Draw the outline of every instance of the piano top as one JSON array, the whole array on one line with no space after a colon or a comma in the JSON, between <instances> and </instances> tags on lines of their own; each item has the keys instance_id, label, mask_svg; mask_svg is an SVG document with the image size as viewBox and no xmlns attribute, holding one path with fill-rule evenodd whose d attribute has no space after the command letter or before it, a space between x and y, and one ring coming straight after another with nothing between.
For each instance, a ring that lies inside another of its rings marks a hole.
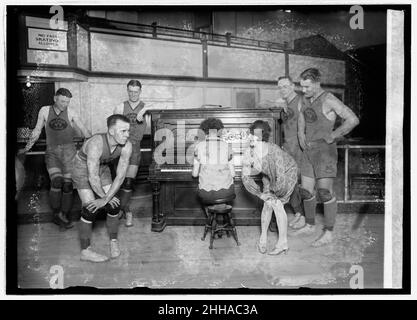
<instances>
[{"instance_id":1,"label":"piano top","mask_svg":"<svg viewBox=\"0 0 417 320\"><path fill-rule=\"evenodd\" d=\"M154 109L148 111L152 117L175 118L184 118L185 121L191 118L205 118L209 116L228 117L236 117L236 115L247 117L261 116L263 117L268 116L266 117L280 118L280 113L282 108L278 107L274 108L239 108L220 107L216 108L199 108L177 109Z\"/></svg>"}]
</instances>

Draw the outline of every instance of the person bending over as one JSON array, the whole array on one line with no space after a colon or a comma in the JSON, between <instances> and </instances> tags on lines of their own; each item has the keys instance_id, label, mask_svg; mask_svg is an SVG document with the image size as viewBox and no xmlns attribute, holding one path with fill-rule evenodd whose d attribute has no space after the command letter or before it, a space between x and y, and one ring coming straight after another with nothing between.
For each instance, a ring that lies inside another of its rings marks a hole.
<instances>
[{"instance_id":1,"label":"person bending over","mask_svg":"<svg viewBox=\"0 0 417 320\"><path fill-rule=\"evenodd\" d=\"M79 233L80 237L81 251L81 260L96 262L102 262L108 260L107 256L94 252L91 248L92 225L98 213L98 210L103 210L107 213L106 220L107 229L110 237L110 254L111 258L117 258L120 254L120 250L117 238L119 221L120 201L115 195L124 181L132 151L132 144L128 141L130 124L129 119L122 115L116 114L107 118L107 133L101 134L96 134L86 141L76 155L74 159L73 173L72 178L82 203L82 209ZM112 181L109 165L107 164L119 157L115 180Z\"/></svg>"},{"instance_id":2,"label":"person bending over","mask_svg":"<svg viewBox=\"0 0 417 320\"><path fill-rule=\"evenodd\" d=\"M298 169L295 160L286 152L277 145L273 143L268 142L271 131L269 124L261 120L257 120L250 126L251 140L250 147L245 150L242 161L242 180L245 187L248 191L263 200L264 204L261 215L261 233L258 245L258 249L263 255L267 250L267 233L273 211L274 211L278 227L279 237L274 249L268 253L274 255L278 255L282 253L286 253L289 249L287 238L287 217L284 206L289 200L292 193L297 182ZM262 173L263 191L251 176Z\"/></svg>"}]
</instances>

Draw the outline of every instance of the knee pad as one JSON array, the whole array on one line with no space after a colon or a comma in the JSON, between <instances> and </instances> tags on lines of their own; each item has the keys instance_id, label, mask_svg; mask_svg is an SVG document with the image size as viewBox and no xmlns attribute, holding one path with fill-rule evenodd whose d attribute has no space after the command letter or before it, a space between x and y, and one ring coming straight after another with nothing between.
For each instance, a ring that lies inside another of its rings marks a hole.
<instances>
[{"instance_id":1,"label":"knee pad","mask_svg":"<svg viewBox=\"0 0 417 320\"><path fill-rule=\"evenodd\" d=\"M134 178L126 177L122 185L122 189L130 191L133 190L134 180Z\"/></svg>"},{"instance_id":2,"label":"knee pad","mask_svg":"<svg viewBox=\"0 0 417 320\"><path fill-rule=\"evenodd\" d=\"M317 189L317 192L319 200L320 201L324 203L329 201L333 199L333 195L330 191L330 190L322 188L318 188L320 189Z\"/></svg>"},{"instance_id":3,"label":"knee pad","mask_svg":"<svg viewBox=\"0 0 417 320\"><path fill-rule=\"evenodd\" d=\"M51 187L54 189L61 189L63 185L64 181L63 177L61 176L56 176L51 179Z\"/></svg>"},{"instance_id":4,"label":"knee pad","mask_svg":"<svg viewBox=\"0 0 417 320\"><path fill-rule=\"evenodd\" d=\"M300 186L299 189L299 193L302 200L308 200L314 197L314 194L310 193L307 189L304 189L304 188Z\"/></svg>"},{"instance_id":5,"label":"knee pad","mask_svg":"<svg viewBox=\"0 0 417 320\"><path fill-rule=\"evenodd\" d=\"M63 184L63 185L62 189L64 193L72 193L73 191L73 186L72 182L66 181Z\"/></svg>"},{"instance_id":6,"label":"knee pad","mask_svg":"<svg viewBox=\"0 0 417 320\"><path fill-rule=\"evenodd\" d=\"M117 217L121 208L119 207L121 206L118 206L114 208L112 208L112 207L109 203L104 206L105 213L106 212L109 216L113 217Z\"/></svg>"},{"instance_id":7,"label":"knee pad","mask_svg":"<svg viewBox=\"0 0 417 320\"><path fill-rule=\"evenodd\" d=\"M84 207L83 206L81 213L81 217L85 220L89 222L94 222L97 215L97 211L94 213L91 211Z\"/></svg>"}]
</instances>

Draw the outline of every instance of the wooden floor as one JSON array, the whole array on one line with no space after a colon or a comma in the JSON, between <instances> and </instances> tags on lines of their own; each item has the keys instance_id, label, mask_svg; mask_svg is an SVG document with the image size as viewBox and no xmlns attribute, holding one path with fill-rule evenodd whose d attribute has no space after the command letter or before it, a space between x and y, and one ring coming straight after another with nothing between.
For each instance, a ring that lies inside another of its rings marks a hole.
<instances>
[{"instance_id":1,"label":"wooden floor","mask_svg":"<svg viewBox=\"0 0 417 320\"><path fill-rule=\"evenodd\" d=\"M310 287L331 288L349 288L350 272L352 265L360 265L364 270L364 288L383 288L383 256L384 214L338 214L334 243L326 247L312 249L309 245L316 235L300 237L289 236L290 250L287 255L273 256L259 254L256 248L256 242L260 233L260 228L256 226L238 226L238 235L242 245L238 247L232 237L214 240L214 250L208 250L209 240L200 241L203 229L201 226L169 226L161 233L150 232L150 218L135 218L133 227L125 228L122 221L119 237L122 251L120 258L101 264L80 261L77 227L61 233L56 226L50 223L39 223L18 225L18 287L23 288L49 288L51 266L57 265L62 266L64 271L64 287L83 286L102 288L131 288L138 287L161 288L278 288ZM102 253L109 255L109 243L104 221L98 221L94 229L93 248ZM271 249L277 238L277 233L270 232L268 245ZM318 223L322 222L322 215L318 215ZM321 228L317 228L317 235Z\"/></svg>"}]
</instances>

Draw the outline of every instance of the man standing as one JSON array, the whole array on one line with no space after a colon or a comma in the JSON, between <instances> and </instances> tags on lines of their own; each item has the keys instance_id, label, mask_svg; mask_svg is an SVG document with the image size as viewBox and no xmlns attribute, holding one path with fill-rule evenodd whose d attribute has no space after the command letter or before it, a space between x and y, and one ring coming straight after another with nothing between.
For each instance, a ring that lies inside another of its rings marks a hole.
<instances>
[{"instance_id":1,"label":"man standing","mask_svg":"<svg viewBox=\"0 0 417 320\"><path fill-rule=\"evenodd\" d=\"M82 203L82 208L80 226L81 260L96 262L103 262L108 260L107 256L102 255L95 252L90 248L90 243L92 231L92 223L94 222L99 209L105 210L107 214L106 219L106 223L110 239L110 252L111 258L117 258L120 254L120 250L117 238L118 232L120 204L120 200L115 196L124 181L132 151L132 144L128 141L129 133L129 119L122 115L111 115L107 120L108 133L100 134L96 134L84 143L82 147L78 152L75 157L72 177ZM119 157L115 180L112 182L110 170L108 164Z\"/></svg>"},{"instance_id":2,"label":"man standing","mask_svg":"<svg viewBox=\"0 0 417 320\"><path fill-rule=\"evenodd\" d=\"M285 100L285 105L281 114L281 118L283 122L284 136L284 140L283 149L293 157L297 164L298 168L300 168L302 155L302 151L298 142L297 127L298 117L301 107L301 96L295 92L295 86L292 80L289 76L283 76L278 78L278 89L282 98ZM303 214L302 201L299 192L299 188L297 183L289 201L294 211L295 215L294 219L290 222L289 226L295 229L299 229L305 225L305 218Z\"/></svg>"},{"instance_id":3,"label":"man standing","mask_svg":"<svg viewBox=\"0 0 417 320\"><path fill-rule=\"evenodd\" d=\"M305 97L298 121L298 135L300 144L304 154L301 167L301 175L302 187L300 193L303 199L306 221L306 226L296 231L296 234L312 234L315 230L315 215L317 199L324 204L324 229L319 238L314 241L312 245L316 247L330 243L332 239L332 233L335 222L337 210L336 196L333 190L333 182L337 172L337 151L336 140L344 136L360 123L358 118L351 110L332 94L323 90L320 84L321 73L315 68L309 68L301 73L300 81ZM334 131L334 126L337 114L345 121ZM318 191L314 196L315 186Z\"/></svg>"},{"instance_id":4,"label":"man standing","mask_svg":"<svg viewBox=\"0 0 417 320\"><path fill-rule=\"evenodd\" d=\"M78 117L68 107L73 94L66 88L61 88L56 91L54 98L54 105L50 106L43 106L39 111L37 123L31 134L31 136L24 149L19 151L20 154L25 153L30 150L38 139L44 126L46 133L46 147L45 160L51 183L51 187L49 197L54 216L54 222L63 229L72 227L73 225L69 219L69 214L71 210L73 201L73 188L71 178L72 161L76 153L76 147L73 140L75 133L73 126L76 125L87 139L91 134L85 127Z\"/></svg>"},{"instance_id":5,"label":"man standing","mask_svg":"<svg viewBox=\"0 0 417 320\"><path fill-rule=\"evenodd\" d=\"M127 85L128 100L116 106L113 113L125 115L130 120L130 135L129 139L132 144L132 153L126 175L126 177L120 191L121 209L126 214L126 221L125 225L129 227L133 225L133 215L130 206L130 199L132 194L134 182L137 174L141 158L141 150L140 152L142 138L146 129L146 121L144 121L143 116L147 110L143 101L140 100L140 97L142 86L139 80L130 80Z\"/></svg>"}]
</instances>

